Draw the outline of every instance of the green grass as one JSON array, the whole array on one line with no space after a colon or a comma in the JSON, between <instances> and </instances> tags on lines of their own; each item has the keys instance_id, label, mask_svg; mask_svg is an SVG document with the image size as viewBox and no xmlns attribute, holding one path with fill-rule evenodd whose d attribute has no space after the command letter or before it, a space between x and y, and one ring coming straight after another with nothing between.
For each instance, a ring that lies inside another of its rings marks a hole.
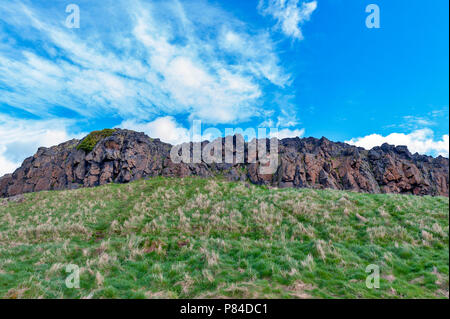
<instances>
[{"instance_id":1,"label":"green grass","mask_svg":"<svg viewBox=\"0 0 450 319\"><path fill-rule=\"evenodd\" d=\"M92 151L98 142L103 139L112 135L116 130L114 129L104 129L100 131L94 131L90 133L84 138L83 138L77 146L78 151L79 150L83 150L88 153Z\"/></svg>"},{"instance_id":2,"label":"green grass","mask_svg":"<svg viewBox=\"0 0 450 319\"><path fill-rule=\"evenodd\" d=\"M27 194L24 202L0 205L0 297L9 298L251 298L448 298L449 280L449 198L365 194L328 190L294 189L273 189L218 180L153 178L124 185L112 184L96 188ZM76 264L81 268L80 289L70 289L65 286L67 264ZM380 289L366 288L366 267L371 264L379 265L381 274Z\"/></svg>"}]
</instances>

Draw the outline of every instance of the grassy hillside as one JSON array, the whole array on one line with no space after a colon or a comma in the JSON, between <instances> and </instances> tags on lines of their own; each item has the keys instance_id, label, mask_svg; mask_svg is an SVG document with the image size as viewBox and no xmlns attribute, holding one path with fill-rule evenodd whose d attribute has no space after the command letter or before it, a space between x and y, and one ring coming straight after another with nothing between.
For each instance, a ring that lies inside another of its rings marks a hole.
<instances>
[{"instance_id":1,"label":"grassy hillside","mask_svg":"<svg viewBox=\"0 0 450 319\"><path fill-rule=\"evenodd\" d=\"M265 298L403 298L407 297L448 298L449 280L449 198L364 194L327 190L321 191L306 189L274 189L217 180L156 178L124 185L111 185L81 190L27 194L23 203L0 203L0 298L193 298L252 297ZM81 289L70 289L65 287L66 264L77 264L81 270ZM366 268L370 263L379 265L381 272L380 289L366 289Z\"/></svg>"}]
</instances>

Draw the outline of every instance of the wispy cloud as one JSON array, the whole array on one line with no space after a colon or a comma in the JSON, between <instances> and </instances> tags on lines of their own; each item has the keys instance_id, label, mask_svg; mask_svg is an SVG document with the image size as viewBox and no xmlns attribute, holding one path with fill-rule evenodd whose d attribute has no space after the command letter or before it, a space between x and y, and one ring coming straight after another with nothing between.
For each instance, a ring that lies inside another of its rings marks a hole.
<instances>
[{"instance_id":1,"label":"wispy cloud","mask_svg":"<svg viewBox=\"0 0 450 319\"><path fill-rule=\"evenodd\" d=\"M276 20L275 28L279 30L287 36L297 40L302 40L303 36L301 26L304 22L309 21L312 14L317 9L317 1L303 2L299 6L299 0L260 0L258 4L258 9L261 14L265 16L269 15Z\"/></svg>"},{"instance_id":2,"label":"wispy cloud","mask_svg":"<svg viewBox=\"0 0 450 319\"><path fill-rule=\"evenodd\" d=\"M417 127L432 126L436 125L436 122L426 117L414 116L404 116L403 118L405 121L404 126L407 127Z\"/></svg>"},{"instance_id":3,"label":"wispy cloud","mask_svg":"<svg viewBox=\"0 0 450 319\"><path fill-rule=\"evenodd\" d=\"M428 128L421 129L416 130L408 134L400 133L392 133L386 136L384 136L377 134L373 134L362 137L354 138L345 142L347 143L368 149L381 145L385 143L396 145L406 145L412 153L429 154L436 156L441 155L449 158L449 135L443 135L439 141L434 138L434 132Z\"/></svg>"},{"instance_id":4,"label":"wispy cloud","mask_svg":"<svg viewBox=\"0 0 450 319\"><path fill-rule=\"evenodd\" d=\"M446 107L436 108L436 109L420 115L409 115L403 116L399 122L397 123L384 126L384 128L393 129L397 128L406 131L413 131L431 127L435 126L444 119L448 119L448 115L449 111L448 106L444 106Z\"/></svg>"},{"instance_id":5,"label":"wispy cloud","mask_svg":"<svg viewBox=\"0 0 450 319\"><path fill-rule=\"evenodd\" d=\"M6 26L22 36L19 40L30 45L4 44L0 48L0 84L6 88L0 96L0 104L12 106L39 116L52 116L51 106L63 106L86 118L113 113L123 118L153 119L159 114L186 114L210 123L230 123L244 121L260 114L258 107L263 103L264 92L268 85L280 89L290 84L290 75L283 70L273 42L264 30L250 30L245 24L220 9L203 2L190 2L186 5L176 1L150 3L142 1L121 1L113 2L117 12L106 26L110 28L115 24L114 33L102 34L105 30L94 28L86 23L79 29L68 29L58 20L49 20L49 14L41 8L9 1L0 5L0 14L5 17ZM0 28L0 36L7 37L6 28ZM111 2L106 1L101 3L106 9ZM80 3L83 24L83 8ZM12 10L16 14L8 15Z\"/></svg>"}]
</instances>

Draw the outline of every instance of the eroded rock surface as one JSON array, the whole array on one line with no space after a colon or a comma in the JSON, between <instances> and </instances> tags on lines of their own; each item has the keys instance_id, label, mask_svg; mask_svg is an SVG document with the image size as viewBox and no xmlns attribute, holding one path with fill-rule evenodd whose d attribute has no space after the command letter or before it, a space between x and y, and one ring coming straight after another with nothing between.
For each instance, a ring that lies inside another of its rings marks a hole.
<instances>
[{"instance_id":1,"label":"eroded rock surface","mask_svg":"<svg viewBox=\"0 0 450 319\"><path fill-rule=\"evenodd\" d=\"M211 177L219 175L231 180L248 180L253 183L281 187L306 187L319 189L328 188L373 193L393 193L449 196L449 159L440 156L436 158L417 154L411 154L404 145L395 147L387 144L368 150L343 143L335 143L326 139L304 138L289 138L278 141L278 164L273 174L260 174L261 161L259 154L249 154L249 143L244 143L244 150L238 150L234 146L233 163L224 163L226 144L222 138L222 163L208 163L202 160L197 163L174 163L170 158L171 145L149 137L143 133L126 130L117 130L112 136L102 139L90 153L77 149L78 140L72 140L51 148L40 148L34 156L26 159L20 168L13 173L0 178L0 197L10 197L25 193L47 190L57 190L96 186L112 182L125 183L146 177L159 176L185 177L190 176ZM199 144L190 144L191 152L197 145L201 151L210 144L206 141ZM242 136L234 136L233 147L236 142ZM262 143L269 145L269 140L258 140ZM238 161L243 155L244 163Z\"/></svg>"}]
</instances>

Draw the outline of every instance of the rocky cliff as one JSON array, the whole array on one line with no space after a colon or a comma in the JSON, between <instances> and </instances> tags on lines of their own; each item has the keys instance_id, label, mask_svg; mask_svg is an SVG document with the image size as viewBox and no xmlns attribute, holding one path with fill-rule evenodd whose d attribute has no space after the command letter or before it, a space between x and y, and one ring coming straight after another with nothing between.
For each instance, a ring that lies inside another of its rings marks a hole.
<instances>
[{"instance_id":1,"label":"rocky cliff","mask_svg":"<svg viewBox=\"0 0 450 319\"><path fill-rule=\"evenodd\" d=\"M373 193L396 193L422 195L436 195L449 196L449 159L441 157L434 158L417 154L412 155L404 145L395 147L387 144L368 150L343 143L336 143L323 138L289 138L278 141L278 166L273 174L261 174L258 169L261 164L259 159L253 163L249 157L249 144L245 143L244 154L245 162L232 164L220 163L208 164L204 162L189 164L172 162L170 155L172 146L137 132L126 130L116 130L112 135L101 139L91 151L79 149L80 141L72 140L51 148L40 148L34 156L26 159L20 168L13 173L0 178L0 197L9 197L24 193L48 190L57 190L96 186L112 182L125 183L142 178L162 175L177 177L195 176L210 177L219 175L231 180L247 180L253 183L282 187L328 188ZM208 145L208 141L200 143L202 148ZM242 137L236 136L232 138L235 145L237 139ZM269 144L267 139L258 142ZM238 155L235 150L234 157Z\"/></svg>"}]
</instances>

